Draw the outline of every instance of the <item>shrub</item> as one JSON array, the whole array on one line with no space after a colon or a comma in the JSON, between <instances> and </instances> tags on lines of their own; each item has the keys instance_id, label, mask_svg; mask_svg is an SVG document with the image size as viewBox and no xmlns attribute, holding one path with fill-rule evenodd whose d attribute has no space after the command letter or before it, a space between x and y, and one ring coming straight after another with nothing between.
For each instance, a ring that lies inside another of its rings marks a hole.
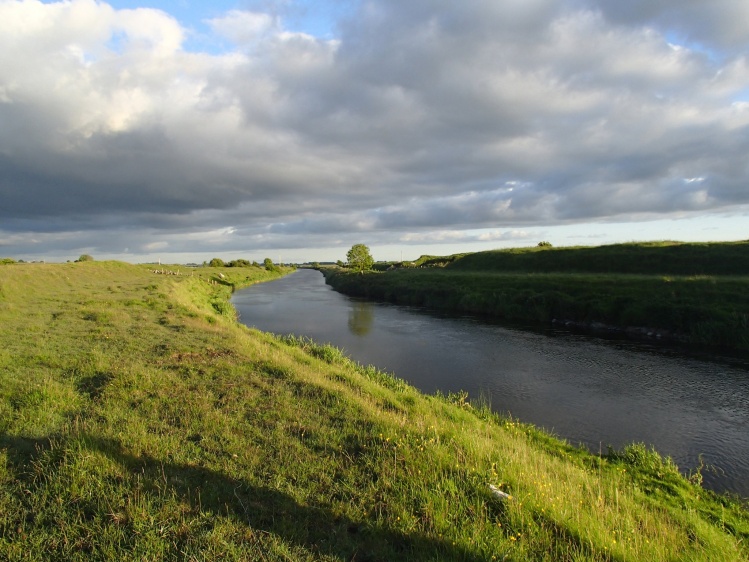
<instances>
[{"instance_id":1,"label":"shrub","mask_svg":"<svg viewBox=\"0 0 749 562\"><path fill-rule=\"evenodd\" d=\"M279 271L279 269L273 262L270 258L265 258L263 264L264 262L264 266L267 271L275 272Z\"/></svg>"}]
</instances>

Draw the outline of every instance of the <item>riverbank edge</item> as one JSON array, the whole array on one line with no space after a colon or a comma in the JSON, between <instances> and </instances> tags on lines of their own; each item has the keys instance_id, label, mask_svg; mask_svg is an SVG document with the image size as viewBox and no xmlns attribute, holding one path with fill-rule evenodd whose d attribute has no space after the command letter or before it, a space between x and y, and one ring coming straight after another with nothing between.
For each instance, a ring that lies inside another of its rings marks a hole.
<instances>
[{"instance_id":1,"label":"riverbank edge","mask_svg":"<svg viewBox=\"0 0 749 562\"><path fill-rule=\"evenodd\" d=\"M472 271L457 272L436 268L371 271L359 274L335 267L320 268L328 285L337 291L349 296L445 311L470 314L513 322L522 322L542 327L558 327L591 334L624 337L636 340L699 346L709 350L745 353L749 351L749 305L745 304L749 290L749 279L741 278L718 279L701 277L672 277L616 274L504 273Z\"/></svg>"},{"instance_id":2,"label":"riverbank edge","mask_svg":"<svg viewBox=\"0 0 749 562\"><path fill-rule=\"evenodd\" d=\"M718 510L733 510L738 508L728 497L720 497L704 491L679 475L668 461L642 447L636 447L606 456L598 456L572 447L530 426L496 416L487 409L473 405L461 394L444 397L431 397L423 395L393 376L351 362L331 347L310 342L260 334L239 324L231 309L218 303L228 303L232 290L256 281L222 277L215 271L206 272L211 276L202 280L182 278L168 278L147 273L135 278L140 287L137 294L124 291L122 309L109 293L116 293L117 283L122 283L120 272L133 273L129 268L121 265L96 264L79 267L88 274L79 278L88 282L83 288L72 287L76 295L85 296L80 305L71 300L71 310L55 314L54 322L68 314L81 315L89 332L87 338L95 338L96 363L89 367L78 356L73 370L64 369L64 375L58 382L40 378L41 383L56 386L70 384L72 389L81 388L74 401L83 405L83 409L63 425L49 445L45 445L30 457L35 471L42 476L24 484L17 492L20 498L28 497L42 491L51 492L46 486L57 483L58 497L72 514L70 524L75 521L80 509L91 512L83 520L103 524L96 518L99 509L95 503L83 503L77 494L66 504L70 490L62 486L72 478L76 485L85 487L92 477L96 483L99 473L86 464L91 458L111 456L111 444L90 448L91 443L100 440L92 436L98 429L109 435L118 435L127 428L102 426L111 414L107 407L115 404L105 400L114 400L120 377L138 375L134 370L146 368L155 369L159 376L167 376L174 371L178 377L169 377L169 384L179 385L181 378L188 377L189 384L200 385L226 377L225 371L234 366L235 357L238 365L254 365L253 369L261 368L260 378L252 384L276 385L290 384L301 391L309 386L313 403L324 413L331 409L331 395L352 404L366 405L367 416L361 420L376 419L377 427L353 433L348 437L360 439L361 443L373 445L378 450L370 454L357 449L365 461L378 463L375 468L381 482L388 475L393 457L407 460L406 464L398 464L396 483L417 494L435 493L434 498L453 503L445 507L447 513L457 508L459 519L437 528L423 528L418 532L434 538L432 544L448 554L445 559L481 559L478 554L467 556L468 552L484 553L502 551L511 556L513 552L522 559L524 553L542 560L543 553L532 549L548 540L557 550L545 552L547 558L563 552L578 552L580 560L602 560L615 559L623 553L630 552L654 552L644 542L634 550L610 540L624 519L650 520L647 510L653 510L661 519L667 512L670 521L683 521L684 527L673 540L681 543L688 533L703 533L702 527L693 528L694 521L684 515L684 506L688 504L690 513L697 513L702 525L714 526L710 514ZM175 438L187 433L173 444L169 432L165 436L166 451L161 461L157 451L149 451L144 458L121 453L96 469L115 482L130 482L130 476L117 467L123 465L138 468L138 478L132 485L146 483L145 491L136 489L134 497L167 487L167 492L163 497L153 492L151 500L156 504L155 511L146 513L146 519L158 516L163 521L164 515L158 512L169 505L170 494L182 494L183 486L169 483L174 479L178 482L183 472L190 475L197 471L180 461L185 449L195 448L195 427L181 428L188 421L183 419L176 426L174 420L153 418L148 420L162 431L175 432ZM157 311L153 317L143 316L139 330L131 334L132 338L143 337L144 321L153 322L155 328L181 333L194 330L200 339L207 339L208 347L179 350L164 344L148 343L158 351L163 344L170 353L128 359L115 351L112 333L117 331L118 323L129 321L122 312L131 308ZM580 493L565 479L574 473L582 473L591 478L591 485L597 483L601 507L586 504L583 508L608 520L592 536L586 527L567 527L571 521L553 506L554 501L573 507L574 502L563 497ZM344 519L343 535L353 535L350 521L372 527L369 532L380 539L403 537L407 529L405 517L414 517L398 510L398 500L389 496L382 484L374 486L388 503L388 510L371 522L362 512L355 516L350 513ZM27 518L24 509L21 504L15 506L22 514L17 527L0 526L0 549L17 546L16 552L37 552L29 541L36 525L44 525L45 515ZM516 474L502 464L510 461L496 451L488 458L475 454L479 442L490 448L493 440L507 440L506 446L521 446L520 456L530 457L529 469L540 472ZM725 518L712 532L725 535L721 545L731 544L730 553L746 553L733 541L748 535L746 513L732 519L730 532L726 533ZM512 492L518 499L504 507L489 495L478 492L490 481L496 482L505 479L504 489ZM120 513L115 506L115 512L100 512L108 527L128 528L139 515L137 511ZM207 457L200 463L208 463L196 475L209 476L227 463L225 457L234 458L228 449L212 453L218 457ZM24 394L12 398L11 402L19 412L31 413L45 395L35 391L30 395ZM483 530L495 550L479 547L467 533L468 527L481 526L488 522L493 531ZM468 550L456 549L437 536L437 530L449 531L451 525L461 529L461 533L450 535ZM173 516L181 526L202 528L205 515L198 511L196 520L185 514ZM71 527L66 521L64 512L57 524L64 531L85 533L80 521ZM10 462L0 476L7 477L24 456L15 450ZM225 536L228 541L245 524L232 516L230 522L234 530ZM634 505L641 504L639 515L620 511L620 503L634 502L627 509L635 510ZM405 470L408 465L429 471L423 479ZM240 378L225 386L225 392L235 392L243 385ZM155 397L167 405L173 400L171 387L167 384L164 388L169 395ZM0 478L3 491L12 496L15 492L7 478ZM299 420L279 418L274 423L290 424L290 428L298 427ZM299 426L292 434L304 445L304 426ZM416 427L426 423L424 418L434 423L434 429L416 431ZM137 386L127 388L129 399L143 393ZM22 307L22 301L5 299L9 307ZM196 544L207 544L199 535L189 535ZM487 510L478 521L476 507ZM67 267L65 280L72 276L75 269ZM431 434L442 440L418 440ZM63 281L51 278L52 283L42 283L50 287ZM111 372L101 369L112 359ZM5 438L0 448L8 450L9 440ZM177 536L185 530L173 536L166 535L164 545ZM244 347L259 345L251 354ZM425 491L422 480L426 480L428 487L437 489ZM385 430L386 436L375 434L376 429ZM354 463L349 469L360 470L359 463ZM470 464L475 462L482 465L469 470ZM296 487L309 484L297 479ZM430 454L426 457L420 453L426 447ZM560 534L545 532L556 527ZM55 496L50 494L45 501L53 502ZM44 362L63 360L45 357ZM136 360L133 364L121 365L127 360ZM95 303L97 298L103 298L101 306ZM49 552L37 544L40 553ZM526 541L525 551L517 548ZM156 417L160 410L156 408L151 415ZM145 504L137 509L151 509ZM10 517L16 515L10 510L6 510ZM381 528L392 530L387 532L376 531ZM183 396L188 402L196 398ZM648 533L656 531L646 525ZM79 354L86 355L86 350L80 349ZM272 548L263 542L261 548ZM42 504L51 509L54 504ZM463 491L468 498L459 497ZM303 542L305 548L314 546ZM158 434L152 440L159 442ZM111 501L119 502L114 495ZM275 482L280 475L270 479ZM185 545L184 538L178 544ZM235 482L233 475L229 483ZM713 540L706 536L705 541Z\"/></svg>"}]
</instances>

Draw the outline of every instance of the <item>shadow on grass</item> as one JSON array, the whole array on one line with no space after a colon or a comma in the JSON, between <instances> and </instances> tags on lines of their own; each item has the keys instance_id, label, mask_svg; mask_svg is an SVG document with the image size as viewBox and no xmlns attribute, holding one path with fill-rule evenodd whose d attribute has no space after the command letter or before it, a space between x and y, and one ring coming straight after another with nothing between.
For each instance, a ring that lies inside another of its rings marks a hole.
<instances>
[{"instance_id":1,"label":"shadow on grass","mask_svg":"<svg viewBox=\"0 0 749 562\"><path fill-rule=\"evenodd\" d=\"M232 282L228 280L217 275L211 277L211 281L212 281L216 284L217 284L225 286L232 288L231 289L233 293L235 289L235 284Z\"/></svg>"},{"instance_id":2,"label":"shadow on grass","mask_svg":"<svg viewBox=\"0 0 749 562\"><path fill-rule=\"evenodd\" d=\"M258 531L273 534L288 544L302 547L315 554L332 556L343 561L428 560L450 560L476 562L484 559L446 541L417 533L407 533L382 526L371 518L356 520L335 514L329 506L301 503L287 493L233 478L216 471L190 465L165 463L147 456L137 457L125 452L119 442L91 437L84 437L77 441L85 449L101 453L122 466L131 474L138 474L147 485L145 491L156 498L173 496L190 505L193 512L221 516L227 516ZM27 439L1 436L0 448L7 449L10 462L21 472L50 449L50 439Z\"/></svg>"},{"instance_id":3,"label":"shadow on grass","mask_svg":"<svg viewBox=\"0 0 749 562\"><path fill-rule=\"evenodd\" d=\"M23 472L23 468L30 465L41 455L51 447L53 442L51 438L41 438L11 437L4 435L0 435L0 450L6 450L8 461L18 472Z\"/></svg>"}]
</instances>

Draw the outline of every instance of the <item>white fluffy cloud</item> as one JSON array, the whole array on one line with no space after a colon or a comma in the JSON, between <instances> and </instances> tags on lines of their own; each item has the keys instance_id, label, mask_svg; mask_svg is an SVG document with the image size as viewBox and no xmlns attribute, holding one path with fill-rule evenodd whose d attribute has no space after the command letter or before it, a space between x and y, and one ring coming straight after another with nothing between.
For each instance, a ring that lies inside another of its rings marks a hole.
<instances>
[{"instance_id":1,"label":"white fluffy cloud","mask_svg":"<svg viewBox=\"0 0 749 562\"><path fill-rule=\"evenodd\" d=\"M208 23L214 32L232 41L238 45L250 45L279 30L279 24L277 19L266 13L249 12L234 10L221 17L211 19Z\"/></svg>"},{"instance_id":2,"label":"white fluffy cloud","mask_svg":"<svg viewBox=\"0 0 749 562\"><path fill-rule=\"evenodd\" d=\"M206 22L211 30L234 46L220 54L187 51L183 26L166 12L150 9L120 10L93 0L42 3L35 0L0 0L0 254L47 251L58 254L92 247L100 253L169 251L195 253L343 245L364 235L385 242L408 240L473 239L463 231L482 228L504 233L528 226L604 220L629 220L736 209L749 205L749 91L749 8L745 2L715 1L610 2L606 0L430 1L371 0L339 25L339 38L318 38L285 28L282 18L267 13L232 11Z\"/></svg>"}]
</instances>

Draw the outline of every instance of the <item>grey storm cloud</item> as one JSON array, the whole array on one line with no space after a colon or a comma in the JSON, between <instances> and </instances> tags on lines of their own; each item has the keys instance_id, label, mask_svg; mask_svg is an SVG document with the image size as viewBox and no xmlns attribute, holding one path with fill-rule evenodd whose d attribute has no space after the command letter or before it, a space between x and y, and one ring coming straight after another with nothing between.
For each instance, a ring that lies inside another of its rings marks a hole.
<instances>
[{"instance_id":1,"label":"grey storm cloud","mask_svg":"<svg viewBox=\"0 0 749 562\"><path fill-rule=\"evenodd\" d=\"M711 2L700 0L663 0L659 1L639 0L631 0L627 3L614 0L600 0L596 2L589 2L590 6L601 10L611 21L628 25L658 25L681 34L690 40L731 49L743 49L749 46L749 27L746 22L749 18L749 4L740 0L715 0Z\"/></svg>"},{"instance_id":2,"label":"grey storm cloud","mask_svg":"<svg viewBox=\"0 0 749 562\"><path fill-rule=\"evenodd\" d=\"M431 229L493 228L711 211L749 204L749 57L749 3L726 0L615 1L571 0L367 1L338 23L339 37L322 39L284 29L283 19L269 14L235 11L208 22L212 32L234 43L234 50L217 54L188 51L184 46L186 31L168 14L155 10L117 10L93 0L52 3L0 0L0 248L28 251L43 243L56 250L89 247L93 237L101 251L149 252L156 238L173 251L298 247L311 243L335 244L367 231L391 240Z\"/></svg>"}]
</instances>

